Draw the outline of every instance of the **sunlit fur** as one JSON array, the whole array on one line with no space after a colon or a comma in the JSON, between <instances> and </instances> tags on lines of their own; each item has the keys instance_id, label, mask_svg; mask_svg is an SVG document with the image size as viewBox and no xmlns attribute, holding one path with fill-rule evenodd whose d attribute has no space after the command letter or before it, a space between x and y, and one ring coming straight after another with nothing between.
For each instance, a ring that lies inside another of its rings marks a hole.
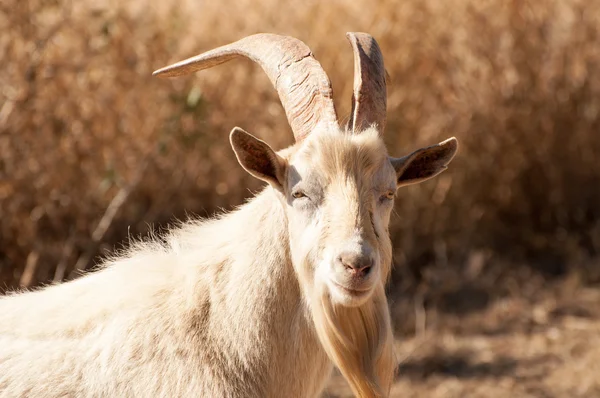
<instances>
[{"instance_id":1,"label":"sunlit fur","mask_svg":"<svg viewBox=\"0 0 600 398\"><path fill-rule=\"evenodd\" d=\"M394 366L390 320L384 287L390 273L392 250L389 237L388 226L392 203L382 205L377 203L381 194L390 189L395 190L395 173L389 163L384 145L374 130L359 135L343 134L323 134L315 137L304 145L291 160L295 168L300 170L300 174L311 174L313 180L316 169L324 191L321 202L312 217L294 214L294 208L288 210L293 261L305 291L316 330L324 349L346 378L358 397L387 396L392 382ZM374 272L378 279L366 301L357 306L346 306L346 300L339 300L335 290L328 281L336 276L331 275L332 254L357 233L375 248L378 259Z\"/></svg>"},{"instance_id":2,"label":"sunlit fur","mask_svg":"<svg viewBox=\"0 0 600 398\"><path fill-rule=\"evenodd\" d=\"M130 249L105 262L100 269L72 282L51 286L33 292L14 294L0 299L0 396L87 397L95 396L316 397L323 391L334 363L349 381L355 394L362 397L388 396L393 374L392 334L384 286L390 272L391 246L387 230L392 203L378 204L380 193L395 181L383 144L374 130L357 136L334 131L309 137L307 141L279 153L286 161L287 184L282 191L268 187L234 212L204 222L188 222L163 237L133 244ZM346 240L358 237L370 243L377 252L376 279L367 297L351 303L331 289L329 278L337 276L331 267L331 256ZM288 188L311 169L318 177L324 198L313 210L295 204Z\"/></svg>"}]
</instances>

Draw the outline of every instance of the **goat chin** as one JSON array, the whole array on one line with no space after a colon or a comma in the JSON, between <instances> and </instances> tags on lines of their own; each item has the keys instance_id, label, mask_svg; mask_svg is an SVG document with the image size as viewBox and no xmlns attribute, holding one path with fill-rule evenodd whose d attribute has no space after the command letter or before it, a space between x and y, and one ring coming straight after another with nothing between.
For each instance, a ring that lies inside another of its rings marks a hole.
<instances>
[{"instance_id":1,"label":"goat chin","mask_svg":"<svg viewBox=\"0 0 600 398\"><path fill-rule=\"evenodd\" d=\"M394 372L393 341L390 318L384 289L382 285L378 285L370 299L360 306L353 307L343 306L331 300L329 291L324 284L315 289L314 296L311 302L311 311L316 331L323 347L331 359L348 381L354 393L360 397L384 397L389 395Z\"/></svg>"}]
</instances>

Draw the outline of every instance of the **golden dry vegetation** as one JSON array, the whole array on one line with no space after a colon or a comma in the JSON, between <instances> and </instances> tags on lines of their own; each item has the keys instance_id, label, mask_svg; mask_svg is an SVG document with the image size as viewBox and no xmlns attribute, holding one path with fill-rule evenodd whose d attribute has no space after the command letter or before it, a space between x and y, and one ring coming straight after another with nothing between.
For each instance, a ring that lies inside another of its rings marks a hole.
<instances>
[{"instance_id":1,"label":"golden dry vegetation","mask_svg":"<svg viewBox=\"0 0 600 398\"><path fill-rule=\"evenodd\" d=\"M258 66L242 59L190 77L168 80L153 78L150 72L169 63L259 31L294 35L308 44L331 77L339 115L349 114L352 85L352 53L343 33L363 30L375 36L383 51L389 76L387 143L391 154L400 155L456 134L462 147L450 170L432 181L402 190L391 229L395 248L395 268L390 293L402 360L394 391L409 396L576 396L599 395L600 383L555 369L588 369L600 353L585 347L598 339L597 302L593 293L600 278L600 54L600 0L563 0L351 1L347 0L291 2L245 0L212 2L127 0L102 2L58 0L4 0L0 5L0 279L6 289L69 279L98 262L102 254L126 244L128 236L144 235L190 215L207 216L240 203L261 185L243 172L229 147L227 131L239 124L280 149L293 141L277 95ZM585 317L573 309L560 316L551 315L567 301L584 297ZM493 334L480 325L492 322L514 324L519 324ZM539 333L550 333L551 346L536 344ZM584 344L585 360L570 352L569 347ZM567 326L572 318L583 320L576 333ZM541 357L518 348L539 347ZM343 385L329 392L343 395Z\"/></svg>"}]
</instances>

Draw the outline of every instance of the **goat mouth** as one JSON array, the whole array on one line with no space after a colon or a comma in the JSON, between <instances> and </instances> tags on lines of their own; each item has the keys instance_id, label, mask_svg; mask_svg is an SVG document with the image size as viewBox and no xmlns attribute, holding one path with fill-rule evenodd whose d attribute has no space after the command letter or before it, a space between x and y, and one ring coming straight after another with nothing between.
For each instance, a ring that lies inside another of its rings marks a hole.
<instances>
[{"instance_id":1,"label":"goat mouth","mask_svg":"<svg viewBox=\"0 0 600 398\"><path fill-rule=\"evenodd\" d=\"M341 284L337 282L332 280L332 282L335 286L337 288L341 290L347 294L354 297L360 297L366 294L371 290L370 288L364 289L359 289L351 288L344 286Z\"/></svg>"}]
</instances>

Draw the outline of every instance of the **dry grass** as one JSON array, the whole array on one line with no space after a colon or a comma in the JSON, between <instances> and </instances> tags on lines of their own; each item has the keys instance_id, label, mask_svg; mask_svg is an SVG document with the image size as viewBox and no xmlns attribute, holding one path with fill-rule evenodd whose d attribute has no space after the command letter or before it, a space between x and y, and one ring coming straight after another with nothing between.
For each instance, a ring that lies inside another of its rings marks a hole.
<instances>
[{"instance_id":1,"label":"dry grass","mask_svg":"<svg viewBox=\"0 0 600 398\"><path fill-rule=\"evenodd\" d=\"M345 31L369 31L380 43L390 75L387 142L394 156L456 134L462 147L450 170L433 181L402 190L392 227L396 265L391 292L396 330L410 337L397 347L404 360L394 392L409 396L551 396L562 397L599 395L597 376L598 297L582 288L600 281L600 136L600 53L599 49L600 1L575 0L351 1L347 0L295 2L243 0L214 2L170 1L78 2L66 0L7 0L0 3L0 211L0 285L9 289L71 278L132 235L148 233L190 213L205 216L237 204L261 186L237 166L225 133L238 124L280 148L291 142L291 134L275 92L258 66L240 60L191 77L165 81L151 77L151 71L168 63L260 31L294 35L307 42L332 79L339 115L349 114L353 58L344 36ZM583 300L591 316L558 316L556 311L568 297ZM548 292L548 281L557 276L564 277L560 284L569 294ZM343 385L330 391L343 396Z\"/></svg>"},{"instance_id":2,"label":"dry grass","mask_svg":"<svg viewBox=\"0 0 600 398\"><path fill-rule=\"evenodd\" d=\"M239 203L261 185L242 172L229 148L226 132L238 124L280 148L291 142L291 133L273 88L256 64L240 60L191 77L165 81L151 77L152 69L259 31L294 35L308 43L331 77L340 116L349 114L353 56L343 34L347 31L368 31L379 40L390 76L388 142L391 154L398 155L456 134L462 147L450 171L430 182L402 190L392 227L396 266L392 288L397 329L409 333L422 326L422 314L431 308L454 313L470 313L513 293L535 296L549 277L569 275L575 285L600 282L600 172L596 164L600 158L600 53L597 46L600 21L600 2L577 0L499 1L363 1L297 2L255 1L189 2L111 1L99 6L93 2L10 0L0 3L0 53L4 62L0 82L0 281L7 289L67 279L92 266L100 254L137 235L191 213L204 216Z\"/></svg>"}]
</instances>

